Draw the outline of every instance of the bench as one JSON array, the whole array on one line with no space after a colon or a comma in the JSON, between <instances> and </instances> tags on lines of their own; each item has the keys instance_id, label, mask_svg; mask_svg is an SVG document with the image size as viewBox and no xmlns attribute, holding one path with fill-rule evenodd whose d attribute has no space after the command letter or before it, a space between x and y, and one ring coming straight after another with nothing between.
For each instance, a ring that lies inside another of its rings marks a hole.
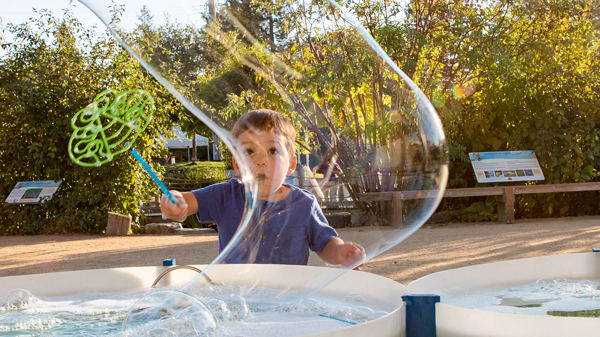
<instances>
[{"instance_id":1,"label":"bench","mask_svg":"<svg viewBox=\"0 0 600 337\"><path fill-rule=\"evenodd\" d=\"M497 202L498 222L512 223L514 220L514 209L515 195L520 194L528 194L570 192L591 191L600 190L600 182L583 183L548 184L540 185L502 186L450 189L446 189L443 198L455 197L495 196ZM400 225L402 220L402 208L403 200L418 199L429 198L430 191L424 190L419 191L399 191L359 193L359 200L367 202L382 201L392 201L392 223Z\"/></svg>"},{"instance_id":2,"label":"bench","mask_svg":"<svg viewBox=\"0 0 600 337\"><path fill-rule=\"evenodd\" d=\"M160 198L158 194L157 194L149 200L140 207L139 208L141 216L145 217L144 224L153 223L157 223L166 222L162 218L162 214L160 208Z\"/></svg>"},{"instance_id":3,"label":"bench","mask_svg":"<svg viewBox=\"0 0 600 337\"><path fill-rule=\"evenodd\" d=\"M157 194L149 200L140 207L139 206L140 214L145 218L141 222L144 226L148 224L173 223L173 221L169 219L163 219L160 207L160 196ZM196 218L190 216L186 221L186 226L194 228L211 228L218 232L216 224L212 222L199 222Z\"/></svg>"}]
</instances>

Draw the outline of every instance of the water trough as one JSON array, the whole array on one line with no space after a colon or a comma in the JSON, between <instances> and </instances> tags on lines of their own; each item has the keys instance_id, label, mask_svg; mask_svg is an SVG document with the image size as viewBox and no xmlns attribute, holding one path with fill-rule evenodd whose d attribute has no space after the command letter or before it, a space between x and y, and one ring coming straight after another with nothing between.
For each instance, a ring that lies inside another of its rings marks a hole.
<instances>
[{"instance_id":1,"label":"water trough","mask_svg":"<svg viewBox=\"0 0 600 337\"><path fill-rule=\"evenodd\" d=\"M165 271L165 267L134 267L128 268L101 269L3 277L0 278L0 297L17 288L25 289L39 297L59 297L92 292L101 293L129 292L150 288L158 276ZM395 308L385 316L363 323L346 326L340 329L309 334L309 336L391 336L403 336L405 329L405 308L401 297L406 293L406 286L380 276L363 272L349 271L322 289L319 293L334 298L342 298L349 293L358 293L366 298L392 303ZM251 284L255 286L290 290L294 284L300 284L316 277L328 268L319 267L267 265L220 265L210 270L210 278L226 283L248 286L243 280L261 280L259 284ZM198 273L187 269L179 269L167 274L157 286L166 286L186 283ZM203 269L205 265L198 265L193 267Z\"/></svg>"},{"instance_id":2,"label":"water trough","mask_svg":"<svg viewBox=\"0 0 600 337\"><path fill-rule=\"evenodd\" d=\"M575 254L556 255L497 262L466 267L434 273L410 283L407 288L410 294L440 294L440 302L435 304L437 333L437 337L478 337L483 336L496 337L579 336L598 336L600 332L600 318L578 317L535 316L521 314L494 312L460 307L444 303L449 297L490 289L501 289L536 283L539 279L550 280L600 280L600 253L580 253Z\"/></svg>"}]
</instances>

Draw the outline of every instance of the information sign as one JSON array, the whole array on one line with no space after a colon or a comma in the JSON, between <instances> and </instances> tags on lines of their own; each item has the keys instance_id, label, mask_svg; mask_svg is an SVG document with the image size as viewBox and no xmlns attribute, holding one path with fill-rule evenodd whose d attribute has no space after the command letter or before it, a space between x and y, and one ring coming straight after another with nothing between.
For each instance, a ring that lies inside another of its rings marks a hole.
<instances>
[{"instance_id":1,"label":"information sign","mask_svg":"<svg viewBox=\"0 0 600 337\"><path fill-rule=\"evenodd\" d=\"M50 199L57 190L62 181L32 181L28 182L18 182L5 201L10 204L38 204Z\"/></svg>"},{"instance_id":2,"label":"information sign","mask_svg":"<svg viewBox=\"0 0 600 337\"><path fill-rule=\"evenodd\" d=\"M468 153L478 182L483 183L517 181L524 181L543 180L545 179L534 151L526 150L528 151L511 151L489 152L480 152Z\"/></svg>"}]
</instances>

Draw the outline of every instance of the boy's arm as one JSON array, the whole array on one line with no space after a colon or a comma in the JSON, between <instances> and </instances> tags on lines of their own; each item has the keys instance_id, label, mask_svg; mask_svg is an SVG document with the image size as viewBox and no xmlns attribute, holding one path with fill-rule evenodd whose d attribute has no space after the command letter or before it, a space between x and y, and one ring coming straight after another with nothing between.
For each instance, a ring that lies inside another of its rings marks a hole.
<instances>
[{"instance_id":1,"label":"boy's arm","mask_svg":"<svg viewBox=\"0 0 600 337\"><path fill-rule=\"evenodd\" d=\"M330 264L338 265L341 264L345 266L350 266L362 260L366 257L365 251L363 247L353 242L344 242L340 237L333 237L322 250L316 252L318 256L326 262ZM361 264L354 269L360 270Z\"/></svg>"},{"instance_id":2,"label":"boy's arm","mask_svg":"<svg viewBox=\"0 0 600 337\"><path fill-rule=\"evenodd\" d=\"M343 172L340 166L336 163L334 166L334 170L333 170L336 175L338 175L338 176L343 174Z\"/></svg>"},{"instance_id":3,"label":"boy's arm","mask_svg":"<svg viewBox=\"0 0 600 337\"><path fill-rule=\"evenodd\" d=\"M160 208L164 218L171 219L175 221L182 222L190 215L198 212L198 204L196 198L192 192L186 192L182 193L178 191L172 190L171 192L174 198L178 201L178 205L174 205L169 199L169 198L164 195L161 197Z\"/></svg>"}]
</instances>

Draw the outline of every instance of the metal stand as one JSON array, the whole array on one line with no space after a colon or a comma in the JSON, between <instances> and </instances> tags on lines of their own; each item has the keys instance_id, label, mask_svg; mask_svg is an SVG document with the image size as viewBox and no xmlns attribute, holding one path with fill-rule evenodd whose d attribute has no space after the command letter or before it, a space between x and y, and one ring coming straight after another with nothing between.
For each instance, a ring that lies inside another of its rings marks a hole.
<instances>
[{"instance_id":1,"label":"metal stand","mask_svg":"<svg viewBox=\"0 0 600 337\"><path fill-rule=\"evenodd\" d=\"M212 282L212 280L198 268L191 266L175 266L166 270L157 277L157 278L152 285L152 287L155 287L162 278L170 272L174 270L181 269L187 269L195 271L204 276L208 282Z\"/></svg>"}]
</instances>

